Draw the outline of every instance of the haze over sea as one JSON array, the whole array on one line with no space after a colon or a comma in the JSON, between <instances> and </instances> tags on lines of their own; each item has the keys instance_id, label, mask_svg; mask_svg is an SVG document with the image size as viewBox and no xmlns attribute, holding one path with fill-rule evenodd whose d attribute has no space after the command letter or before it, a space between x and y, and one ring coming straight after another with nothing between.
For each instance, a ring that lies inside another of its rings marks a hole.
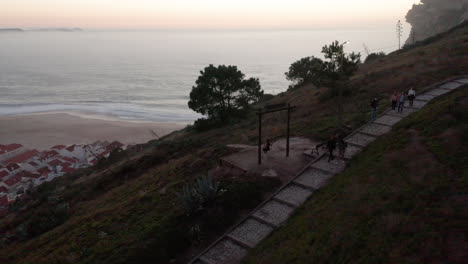
<instances>
[{"instance_id":1,"label":"haze over sea","mask_svg":"<svg viewBox=\"0 0 468 264\"><path fill-rule=\"evenodd\" d=\"M284 75L292 62L310 55L321 57L321 47L335 40L352 42L346 46L346 52L357 51L363 53L363 42L372 50L388 52L396 49L397 41L392 27L383 31L375 30L261 30L197 31L193 30L153 31L93 31L71 32L32 32L0 33L0 115L11 115L47 112L70 112L112 117L117 119L166 122L190 122L199 117L187 107L190 91L200 71L209 64L235 65L249 77L258 77L266 93L275 94L286 90L289 84Z\"/></svg>"}]
</instances>

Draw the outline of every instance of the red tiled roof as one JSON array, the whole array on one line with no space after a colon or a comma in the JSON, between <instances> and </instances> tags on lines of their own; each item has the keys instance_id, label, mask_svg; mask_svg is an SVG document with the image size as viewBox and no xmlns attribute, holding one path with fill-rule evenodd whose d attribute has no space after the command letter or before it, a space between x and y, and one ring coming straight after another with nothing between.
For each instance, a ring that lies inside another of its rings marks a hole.
<instances>
[{"instance_id":1,"label":"red tiled roof","mask_svg":"<svg viewBox=\"0 0 468 264\"><path fill-rule=\"evenodd\" d=\"M59 154L56 150L53 150L49 151L45 151L42 153L43 157L51 157L55 156Z\"/></svg>"},{"instance_id":2,"label":"red tiled roof","mask_svg":"<svg viewBox=\"0 0 468 264\"><path fill-rule=\"evenodd\" d=\"M28 163L30 164L30 165L34 167L38 166L38 164L32 161Z\"/></svg>"},{"instance_id":3,"label":"red tiled roof","mask_svg":"<svg viewBox=\"0 0 468 264\"><path fill-rule=\"evenodd\" d=\"M34 149L21 154L8 160L5 162L3 163L21 163L26 161L38 155L39 153L38 151Z\"/></svg>"},{"instance_id":4,"label":"red tiled roof","mask_svg":"<svg viewBox=\"0 0 468 264\"><path fill-rule=\"evenodd\" d=\"M20 168L20 166L18 164L14 163L10 163L5 167L11 172L15 170Z\"/></svg>"},{"instance_id":5,"label":"red tiled roof","mask_svg":"<svg viewBox=\"0 0 468 264\"><path fill-rule=\"evenodd\" d=\"M5 184L9 186L12 186L20 182L21 180L21 176L17 175L14 176L4 181Z\"/></svg>"},{"instance_id":6,"label":"red tiled roof","mask_svg":"<svg viewBox=\"0 0 468 264\"><path fill-rule=\"evenodd\" d=\"M70 151L68 152L73 152L75 147L75 145L76 144L72 145L66 148L66 150Z\"/></svg>"},{"instance_id":7,"label":"red tiled roof","mask_svg":"<svg viewBox=\"0 0 468 264\"><path fill-rule=\"evenodd\" d=\"M64 167L69 167L73 164L72 163L66 162L64 163L62 163L61 166Z\"/></svg>"},{"instance_id":8,"label":"red tiled roof","mask_svg":"<svg viewBox=\"0 0 468 264\"><path fill-rule=\"evenodd\" d=\"M48 165L52 166L56 166L62 164L62 162L60 160L56 159L53 160L47 163Z\"/></svg>"},{"instance_id":9,"label":"red tiled roof","mask_svg":"<svg viewBox=\"0 0 468 264\"><path fill-rule=\"evenodd\" d=\"M71 163L75 163L79 160L75 158L64 157L60 157L60 159Z\"/></svg>"},{"instance_id":10,"label":"red tiled roof","mask_svg":"<svg viewBox=\"0 0 468 264\"><path fill-rule=\"evenodd\" d=\"M51 148L54 149L58 149L59 150L64 148L67 146L61 145L57 145Z\"/></svg>"},{"instance_id":11,"label":"red tiled roof","mask_svg":"<svg viewBox=\"0 0 468 264\"><path fill-rule=\"evenodd\" d=\"M0 196L0 205L6 206L14 202L14 200L10 201L8 201L8 199L7 195L2 195L4 196Z\"/></svg>"},{"instance_id":12,"label":"red tiled roof","mask_svg":"<svg viewBox=\"0 0 468 264\"><path fill-rule=\"evenodd\" d=\"M42 175L48 175L51 171L48 167L45 167L41 168L35 171L41 174Z\"/></svg>"},{"instance_id":13,"label":"red tiled roof","mask_svg":"<svg viewBox=\"0 0 468 264\"><path fill-rule=\"evenodd\" d=\"M76 169L68 167L63 167L61 171L65 173L70 173L76 171Z\"/></svg>"},{"instance_id":14,"label":"red tiled roof","mask_svg":"<svg viewBox=\"0 0 468 264\"><path fill-rule=\"evenodd\" d=\"M8 188L7 190L4 186L0 186L0 192L8 192Z\"/></svg>"},{"instance_id":15,"label":"red tiled roof","mask_svg":"<svg viewBox=\"0 0 468 264\"><path fill-rule=\"evenodd\" d=\"M17 174L21 177L29 178L33 178L37 179L38 178L42 175L41 174L36 172L37 173L26 172L28 171L23 171Z\"/></svg>"},{"instance_id":16,"label":"red tiled roof","mask_svg":"<svg viewBox=\"0 0 468 264\"><path fill-rule=\"evenodd\" d=\"M19 144L11 144L9 145L0 145L0 151L5 152L9 152L17 149L23 147L23 145Z\"/></svg>"},{"instance_id":17,"label":"red tiled roof","mask_svg":"<svg viewBox=\"0 0 468 264\"><path fill-rule=\"evenodd\" d=\"M0 179L9 175L9 172L8 172L4 170L0 170Z\"/></svg>"}]
</instances>

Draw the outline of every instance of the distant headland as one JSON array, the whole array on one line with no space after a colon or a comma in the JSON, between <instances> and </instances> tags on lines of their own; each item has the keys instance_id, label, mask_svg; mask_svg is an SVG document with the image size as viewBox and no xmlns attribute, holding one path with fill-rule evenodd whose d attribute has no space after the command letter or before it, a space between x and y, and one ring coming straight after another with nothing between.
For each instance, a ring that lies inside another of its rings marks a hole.
<instances>
[{"instance_id":1,"label":"distant headland","mask_svg":"<svg viewBox=\"0 0 468 264\"><path fill-rule=\"evenodd\" d=\"M0 32L79 32L84 30L80 28L42 28L32 29L12 28L0 28Z\"/></svg>"}]
</instances>

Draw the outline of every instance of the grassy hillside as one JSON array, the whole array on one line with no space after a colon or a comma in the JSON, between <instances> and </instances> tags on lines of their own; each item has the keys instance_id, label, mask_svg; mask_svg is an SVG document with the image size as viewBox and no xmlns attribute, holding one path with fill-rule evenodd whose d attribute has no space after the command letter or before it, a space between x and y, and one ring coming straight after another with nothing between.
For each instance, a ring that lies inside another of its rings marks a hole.
<instances>
[{"instance_id":1,"label":"grassy hillside","mask_svg":"<svg viewBox=\"0 0 468 264\"><path fill-rule=\"evenodd\" d=\"M105 163L43 185L31 194L28 201L15 205L15 212L0 221L0 263L183 263L206 246L244 214L261 202L264 196L282 184L276 179L267 179L254 175L239 177L227 174L217 174L215 179L221 183L222 193L215 202L204 205L203 209L193 214L187 215L177 195L185 184L217 165L217 159L232 152L226 145L232 143L254 143L257 139L257 121L253 111L246 119L218 128L203 132L197 132L190 128L172 134L161 140L156 140L146 144L144 152L134 153L128 152ZM413 85L418 89L453 76L467 73L468 28L466 24L442 37L414 48L393 53L369 65L363 65L351 82L349 95L344 104L346 122L350 130L367 121L369 117L369 100L375 96L386 99L394 89L406 89ZM298 107L292 114L292 135L323 139L337 126L336 111L338 102L330 94L327 89L306 86L276 96L256 106L261 107L266 104L289 103ZM283 137L286 132L284 126L285 115L273 114L264 121L265 137L274 138ZM387 107L384 99L380 109Z\"/></svg>"},{"instance_id":2,"label":"grassy hillside","mask_svg":"<svg viewBox=\"0 0 468 264\"><path fill-rule=\"evenodd\" d=\"M333 178L328 186L317 192L294 217L284 227L260 244L251 254L244 263L407 263L464 263L468 257L466 244L468 211L466 207L468 194L468 160L466 155L468 140L468 87L459 91L446 95L404 120L390 133L380 138L354 159L347 170Z\"/></svg>"}]
</instances>

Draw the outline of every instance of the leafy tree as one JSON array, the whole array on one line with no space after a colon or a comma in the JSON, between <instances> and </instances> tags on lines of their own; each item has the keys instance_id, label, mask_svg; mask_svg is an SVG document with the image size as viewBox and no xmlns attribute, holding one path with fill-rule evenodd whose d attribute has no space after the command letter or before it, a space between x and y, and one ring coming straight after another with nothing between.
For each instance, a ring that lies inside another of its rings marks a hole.
<instances>
[{"instance_id":1,"label":"leafy tree","mask_svg":"<svg viewBox=\"0 0 468 264\"><path fill-rule=\"evenodd\" d=\"M289 68L289 72L285 73L287 80L293 82L289 87L290 89L302 86L308 83L312 83L313 80L321 79L325 71L326 67L324 61L318 58L312 56L303 58L298 61L294 62Z\"/></svg>"},{"instance_id":2,"label":"leafy tree","mask_svg":"<svg viewBox=\"0 0 468 264\"><path fill-rule=\"evenodd\" d=\"M223 122L228 120L232 116L239 116L246 112L250 104L258 101L264 95L258 79L254 78L245 79L245 75L234 66L229 66L221 65L217 67L209 64L200 74L190 94L190 100L188 103L189 108L208 117L209 119Z\"/></svg>"},{"instance_id":3,"label":"leafy tree","mask_svg":"<svg viewBox=\"0 0 468 264\"><path fill-rule=\"evenodd\" d=\"M290 88L298 87L308 83L311 83L318 87L325 86L333 88L340 82L346 81L357 69L360 62L360 54L358 53L344 54L344 46L337 41L336 41L331 44L323 47L321 52L324 54L325 60L314 57L307 57L293 63L289 68L289 72L285 73L287 79L293 82Z\"/></svg>"}]
</instances>

